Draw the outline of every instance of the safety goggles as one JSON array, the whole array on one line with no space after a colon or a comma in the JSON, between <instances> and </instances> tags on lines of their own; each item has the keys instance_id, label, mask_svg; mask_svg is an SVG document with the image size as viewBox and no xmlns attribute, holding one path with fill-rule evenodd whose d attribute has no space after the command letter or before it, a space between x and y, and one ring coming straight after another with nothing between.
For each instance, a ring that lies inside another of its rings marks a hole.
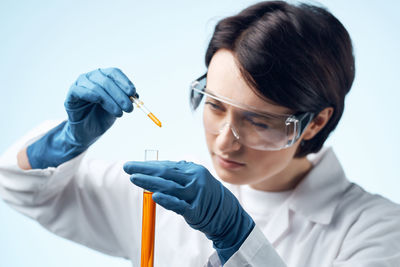
<instances>
[{"instance_id":1,"label":"safety goggles","mask_svg":"<svg viewBox=\"0 0 400 267\"><path fill-rule=\"evenodd\" d=\"M313 117L313 113L309 112L297 113L293 115L283 114L275 114L257 110L250 106L238 103L223 96L218 95L206 87L206 74L192 82L190 89L190 100L193 111L199 107L203 107L203 121L206 132L211 134L218 135L227 130L230 130L237 141L243 145L258 150L262 150L269 151L278 150L292 146L299 138L306 127L311 121Z\"/></svg>"}]
</instances>

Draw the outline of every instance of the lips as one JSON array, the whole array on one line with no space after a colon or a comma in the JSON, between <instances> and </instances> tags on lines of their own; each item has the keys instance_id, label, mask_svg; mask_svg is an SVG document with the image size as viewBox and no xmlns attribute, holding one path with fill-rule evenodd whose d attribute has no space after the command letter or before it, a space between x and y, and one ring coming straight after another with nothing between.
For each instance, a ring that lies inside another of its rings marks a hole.
<instances>
[{"instance_id":1,"label":"lips","mask_svg":"<svg viewBox=\"0 0 400 267\"><path fill-rule=\"evenodd\" d=\"M238 162L230 160L229 160L218 155L215 155L218 163L222 168L229 169L233 170L238 169L244 166L246 165L243 163Z\"/></svg>"}]
</instances>

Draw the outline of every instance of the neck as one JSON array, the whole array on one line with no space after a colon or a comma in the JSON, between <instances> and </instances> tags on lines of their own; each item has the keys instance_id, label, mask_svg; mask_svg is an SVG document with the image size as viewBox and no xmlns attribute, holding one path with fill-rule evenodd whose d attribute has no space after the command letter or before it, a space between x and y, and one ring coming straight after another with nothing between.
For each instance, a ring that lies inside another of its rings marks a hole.
<instances>
[{"instance_id":1,"label":"neck","mask_svg":"<svg viewBox=\"0 0 400 267\"><path fill-rule=\"evenodd\" d=\"M305 158L293 159L287 167L280 172L275 175L264 180L256 184L249 185L254 189L263 191L276 192L292 190L300 183L312 168L312 164Z\"/></svg>"}]
</instances>

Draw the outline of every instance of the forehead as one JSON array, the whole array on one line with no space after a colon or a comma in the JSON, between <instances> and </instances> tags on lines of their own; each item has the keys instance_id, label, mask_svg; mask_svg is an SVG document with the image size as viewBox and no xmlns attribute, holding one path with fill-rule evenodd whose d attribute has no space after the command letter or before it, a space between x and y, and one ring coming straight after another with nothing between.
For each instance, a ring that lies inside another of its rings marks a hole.
<instances>
[{"instance_id":1,"label":"forehead","mask_svg":"<svg viewBox=\"0 0 400 267\"><path fill-rule=\"evenodd\" d=\"M259 97L247 84L242 76L234 56L232 52L228 50L222 49L216 52L212 58L207 73L207 88L212 92L216 94L230 99L235 102L254 107L256 109L260 111L280 114L291 113L290 110L285 107L272 104Z\"/></svg>"}]
</instances>

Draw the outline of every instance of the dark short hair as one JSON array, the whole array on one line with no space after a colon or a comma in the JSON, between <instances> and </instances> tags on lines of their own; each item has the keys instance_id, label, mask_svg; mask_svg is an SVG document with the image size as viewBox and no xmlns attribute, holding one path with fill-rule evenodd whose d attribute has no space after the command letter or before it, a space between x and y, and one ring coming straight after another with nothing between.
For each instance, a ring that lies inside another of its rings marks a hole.
<instances>
[{"instance_id":1,"label":"dark short hair","mask_svg":"<svg viewBox=\"0 0 400 267\"><path fill-rule=\"evenodd\" d=\"M349 91L353 83L355 72L353 50L350 36L340 21L324 8L307 4L292 5L282 1L266 1L250 6L236 15L225 18L218 22L206 52L205 60L207 68L213 56L219 49L227 49L233 52L241 72L246 82L260 97L268 99L295 112L312 112L316 115L326 107L333 107L334 111L331 118L322 130L310 140L304 141L296 153L295 157L302 157L310 153L318 152L329 135L336 127L343 113L345 96Z\"/></svg>"}]
</instances>

